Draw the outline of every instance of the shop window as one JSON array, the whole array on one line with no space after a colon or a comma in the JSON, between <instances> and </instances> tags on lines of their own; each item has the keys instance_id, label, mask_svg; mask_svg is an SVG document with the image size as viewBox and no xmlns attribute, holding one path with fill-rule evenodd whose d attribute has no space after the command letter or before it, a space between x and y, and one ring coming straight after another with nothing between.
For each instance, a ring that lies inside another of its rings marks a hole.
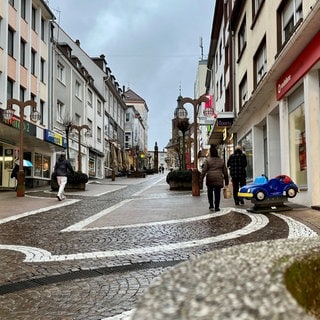
<instances>
[{"instance_id":1,"label":"shop window","mask_svg":"<svg viewBox=\"0 0 320 320\"><path fill-rule=\"evenodd\" d=\"M50 162L51 164L50 157L37 153L35 153L34 164L34 176L37 177L46 178L50 178L50 166L51 168Z\"/></svg>"},{"instance_id":2,"label":"shop window","mask_svg":"<svg viewBox=\"0 0 320 320\"><path fill-rule=\"evenodd\" d=\"M252 132L249 132L244 138L239 141L239 144L242 148L247 157L247 168L246 166L247 179L248 181L253 180L253 159L252 140Z\"/></svg>"},{"instance_id":3,"label":"shop window","mask_svg":"<svg viewBox=\"0 0 320 320\"><path fill-rule=\"evenodd\" d=\"M89 157L89 176L95 176L95 158L91 157Z\"/></svg>"},{"instance_id":4,"label":"shop window","mask_svg":"<svg viewBox=\"0 0 320 320\"><path fill-rule=\"evenodd\" d=\"M289 113L289 139L290 161L290 174L292 179L300 186L307 186L307 159L305 129L305 109L303 103Z\"/></svg>"}]
</instances>

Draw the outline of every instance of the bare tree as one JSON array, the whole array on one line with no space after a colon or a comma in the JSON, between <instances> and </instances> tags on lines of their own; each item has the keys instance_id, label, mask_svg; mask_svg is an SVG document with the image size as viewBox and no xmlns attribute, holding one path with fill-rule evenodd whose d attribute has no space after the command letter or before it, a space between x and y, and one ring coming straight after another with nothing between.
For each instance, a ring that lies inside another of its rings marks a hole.
<instances>
[{"instance_id":1,"label":"bare tree","mask_svg":"<svg viewBox=\"0 0 320 320\"><path fill-rule=\"evenodd\" d=\"M67 148L66 146L67 152L67 159L70 159L69 144L69 134L71 130L71 126L73 125L73 121L69 115L65 115L64 119L63 120L63 124L65 128L66 140Z\"/></svg>"}]
</instances>

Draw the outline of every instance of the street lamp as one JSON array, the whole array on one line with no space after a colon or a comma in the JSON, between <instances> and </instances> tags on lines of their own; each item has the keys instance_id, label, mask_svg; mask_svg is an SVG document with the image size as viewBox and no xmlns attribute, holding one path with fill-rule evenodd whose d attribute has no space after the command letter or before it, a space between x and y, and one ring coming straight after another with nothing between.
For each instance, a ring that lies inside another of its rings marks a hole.
<instances>
[{"instance_id":1,"label":"street lamp","mask_svg":"<svg viewBox=\"0 0 320 320\"><path fill-rule=\"evenodd\" d=\"M201 95L198 99L194 99L187 97L181 99L181 105L183 108L184 104L188 103L192 104L194 113L194 167L192 173L192 195L195 196L200 196L200 173L198 169L198 152L197 154L198 144L197 133L198 125L198 121L197 121L199 109L202 102L208 102L208 97L204 94L205 95ZM181 108L180 112L177 114L179 118L185 118L187 117L187 113L185 109ZM185 110L185 112L182 111Z\"/></svg>"},{"instance_id":2,"label":"street lamp","mask_svg":"<svg viewBox=\"0 0 320 320\"><path fill-rule=\"evenodd\" d=\"M20 121L19 126L20 132L19 137L20 141L19 146L19 171L17 175L17 197L23 197L25 194L25 174L23 168L23 160L24 138L24 115L25 117L24 111L25 107L30 106L32 107L32 111L30 114L30 118L33 122L37 122L41 117L40 113L36 109L36 102L32 100L25 101L25 102L14 99L7 99L7 108L3 111L3 116L5 120L9 120L14 116L15 111L12 106L16 104L19 108L19 113Z\"/></svg>"},{"instance_id":3,"label":"street lamp","mask_svg":"<svg viewBox=\"0 0 320 320\"><path fill-rule=\"evenodd\" d=\"M189 119L187 118L179 118L178 121L177 125L178 129L182 132L182 169L185 170L186 170L186 159L185 142L185 134L189 129L190 124L189 123Z\"/></svg>"},{"instance_id":4,"label":"street lamp","mask_svg":"<svg viewBox=\"0 0 320 320\"><path fill-rule=\"evenodd\" d=\"M147 155L148 161L148 166L150 170L151 168L151 160L152 156L149 152Z\"/></svg>"},{"instance_id":5,"label":"street lamp","mask_svg":"<svg viewBox=\"0 0 320 320\"><path fill-rule=\"evenodd\" d=\"M90 130L90 127L87 125L85 124L80 126L78 125L71 125L71 129L74 129L78 131L78 172L82 172L81 163L81 132L83 129Z\"/></svg>"}]
</instances>

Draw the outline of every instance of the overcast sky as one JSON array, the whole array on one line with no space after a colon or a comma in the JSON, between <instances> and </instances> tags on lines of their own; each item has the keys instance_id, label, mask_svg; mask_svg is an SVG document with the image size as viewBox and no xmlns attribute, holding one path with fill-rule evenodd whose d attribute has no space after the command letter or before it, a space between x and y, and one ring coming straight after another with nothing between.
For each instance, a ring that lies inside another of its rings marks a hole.
<instances>
[{"instance_id":1,"label":"overcast sky","mask_svg":"<svg viewBox=\"0 0 320 320\"><path fill-rule=\"evenodd\" d=\"M49 0L49 6L53 12L59 24L72 39L79 39L82 47L89 56L105 55L108 65L120 86L128 87L145 100L149 108L149 134L148 149L153 150L156 141L160 150L166 147L171 136L171 121L176 104L180 86L182 97L194 97L194 84L198 63L201 57L200 38L203 37L203 54L206 59L209 48L215 0ZM186 105L189 115L193 112L190 108Z\"/></svg>"}]
</instances>

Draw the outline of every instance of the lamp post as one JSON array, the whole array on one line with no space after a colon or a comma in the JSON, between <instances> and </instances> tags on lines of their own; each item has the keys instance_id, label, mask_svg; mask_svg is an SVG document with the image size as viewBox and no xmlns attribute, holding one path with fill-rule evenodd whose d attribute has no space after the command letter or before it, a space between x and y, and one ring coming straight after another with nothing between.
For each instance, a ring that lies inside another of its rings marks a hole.
<instances>
[{"instance_id":1,"label":"lamp post","mask_svg":"<svg viewBox=\"0 0 320 320\"><path fill-rule=\"evenodd\" d=\"M36 102L32 100L25 101L25 102L14 99L7 99L7 108L3 111L3 116L5 120L10 120L13 116L15 111L12 106L16 104L19 108L19 114L20 120L19 127L20 131L19 138L20 141L19 146L19 171L17 175L17 197L24 197L25 193L25 174L23 168L23 164L24 134L24 115L25 117L24 111L25 107L30 106L32 107L32 111L30 114L30 119L35 122L41 119L41 115L36 109Z\"/></svg>"},{"instance_id":2,"label":"lamp post","mask_svg":"<svg viewBox=\"0 0 320 320\"><path fill-rule=\"evenodd\" d=\"M81 161L81 132L83 129L90 130L90 127L87 125L85 124L80 126L78 125L71 125L71 129L73 129L77 130L78 134L78 172L82 172Z\"/></svg>"},{"instance_id":3,"label":"lamp post","mask_svg":"<svg viewBox=\"0 0 320 320\"><path fill-rule=\"evenodd\" d=\"M151 160L152 156L149 152L147 155L148 161L148 168L151 169Z\"/></svg>"},{"instance_id":4,"label":"lamp post","mask_svg":"<svg viewBox=\"0 0 320 320\"><path fill-rule=\"evenodd\" d=\"M202 102L207 102L208 100L207 96L204 94L205 95L201 95L198 99L194 99L187 97L181 98L181 106L183 107L185 103L189 103L193 106L194 116L194 125L193 123L194 129L194 167L192 171L192 195L195 196L200 196L200 173L198 169L198 156L197 152L198 148L198 142L197 135L198 121L197 121L199 109ZM179 112L178 115L179 118L185 118L187 117L187 113L185 109L181 108L181 112ZM182 112L184 110L186 112Z\"/></svg>"},{"instance_id":5,"label":"lamp post","mask_svg":"<svg viewBox=\"0 0 320 320\"><path fill-rule=\"evenodd\" d=\"M182 169L185 170L186 170L186 159L185 142L185 134L189 129L190 124L189 123L189 119L187 118L182 118L184 119L179 118L178 121L177 125L178 129L182 132Z\"/></svg>"}]
</instances>

